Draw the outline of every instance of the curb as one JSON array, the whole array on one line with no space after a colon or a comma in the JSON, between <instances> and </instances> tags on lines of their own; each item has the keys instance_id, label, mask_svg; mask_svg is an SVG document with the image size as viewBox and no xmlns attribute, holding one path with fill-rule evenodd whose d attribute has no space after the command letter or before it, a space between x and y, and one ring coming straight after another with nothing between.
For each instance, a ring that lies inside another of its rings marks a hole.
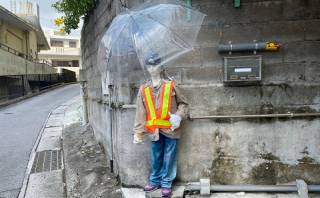
<instances>
[{"instance_id":1,"label":"curb","mask_svg":"<svg viewBox=\"0 0 320 198\"><path fill-rule=\"evenodd\" d=\"M29 160L25 174L25 175L22 186L19 193L18 198L24 198L25 196L26 191L28 184L29 178L31 173L32 167L34 160L34 159L36 155L36 150L39 144L43 133L47 123L52 113L57 107L55 107L55 108L51 110L46 119L40 131L36 141L32 149Z\"/></svg>"},{"instance_id":2,"label":"curb","mask_svg":"<svg viewBox=\"0 0 320 198\"><path fill-rule=\"evenodd\" d=\"M64 118L64 116L67 110L70 106L69 101L70 101L79 96L76 96L72 98L51 109L39 132L39 133L32 149L30 155L27 167L25 173L22 185L19 193L17 197L18 198L30 197L28 192L30 183L30 182L34 181L29 179L33 178L31 173L36 155L38 152L38 150L41 146L45 131L48 128L56 127L55 124L50 122L51 117L57 115L62 114ZM61 190L61 192L65 198L67 196L66 192L65 169L65 157L63 151L63 147L62 140L61 143L61 148L60 148L62 156L61 160L62 164L61 165L62 177L63 193ZM62 117L61 123L62 131L64 127L63 119ZM57 112L55 111L59 109L59 108L63 108ZM62 137L61 135L60 140L61 140Z\"/></svg>"},{"instance_id":3,"label":"curb","mask_svg":"<svg viewBox=\"0 0 320 198\"><path fill-rule=\"evenodd\" d=\"M63 83L56 86L54 86L50 88L40 91L36 93L34 93L27 95L14 99L1 103L0 104L0 108L6 107L7 106L11 106L9 105L14 104L22 101L26 99L28 99L32 97L37 96L42 94L53 90L61 87L73 84L77 84L80 82L73 82L71 83Z\"/></svg>"}]
</instances>

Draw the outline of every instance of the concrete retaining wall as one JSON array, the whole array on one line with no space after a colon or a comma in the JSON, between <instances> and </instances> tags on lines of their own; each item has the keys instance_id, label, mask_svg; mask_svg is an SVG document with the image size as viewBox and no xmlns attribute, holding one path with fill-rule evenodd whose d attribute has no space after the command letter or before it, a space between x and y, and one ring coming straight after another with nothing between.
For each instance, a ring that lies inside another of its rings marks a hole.
<instances>
[{"instance_id":1,"label":"concrete retaining wall","mask_svg":"<svg viewBox=\"0 0 320 198\"><path fill-rule=\"evenodd\" d=\"M320 108L320 33L320 2L316 0L300 1L283 0L279 1L255 0L243 0L240 9L233 8L232 1L212 0L193 0L193 7L202 11L207 15L198 39L198 45L195 50L174 63L168 71L180 83L190 102L191 114L195 116L202 115L279 113L294 112L319 112ZM320 183L320 126L318 118L285 119L251 119L201 120L185 121L179 148L179 162L178 181L197 181L201 177L210 177L214 183L227 184L249 183L258 184L271 184L292 182L296 179L304 179L309 183ZM132 131L135 109L119 109L114 112L112 142L107 97L102 94L103 78L98 68L97 53L100 40L113 17L118 13L121 1L99 1L96 7L86 19L82 34L82 57L83 69L80 76L87 81L87 99L89 119L97 138L104 144L108 157L112 156L110 148L112 144L116 172L120 175L121 182L126 185L142 185L146 182L149 171L149 143L137 146L132 144ZM281 51L273 53L259 53L263 58L262 81L260 85L227 87L223 85L223 56L217 52L217 44L229 42L252 42L253 40L262 41L275 40L283 43ZM122 63L119 67L126 71L126 76L111 73L116 85L116 102L134 105L138 87L141 81L141 72L135 63ZM141 1L130 1L129 6L141 3Z\"/></svg>"},{"instance_id":2,"label":"concrete retaining wall","mask_svg":"<svg viewBox=\"0 0 320 198\"><path fill-rule=\"evenodd\" d=\"M45 64L32 62L8 52L2 49L0 49L0 76L15 75L36 74L52 74L57 73L55 68Z\"/></svg>"}]
</instances>

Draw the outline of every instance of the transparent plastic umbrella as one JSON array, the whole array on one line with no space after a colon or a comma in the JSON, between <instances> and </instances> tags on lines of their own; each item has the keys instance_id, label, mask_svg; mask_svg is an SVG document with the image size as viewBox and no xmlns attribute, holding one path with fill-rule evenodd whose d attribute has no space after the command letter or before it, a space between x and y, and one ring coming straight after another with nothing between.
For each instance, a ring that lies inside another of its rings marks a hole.
<instances>
[{"instance_id":1,"label":"transparent plastic umbrella","mask_svg":"<svg viewBox=\"0 0 320 198\"><path fill-rule=\"evenodd\" d=\"M102 72L106 71L109 64L111 64L115 67L126 67L123 65L136 65L137 59L144 70L145 66L145 61L151 54L157 54L161 59L161 65L165 65L175 59L192 50L195 45L198 34L205 16L204 14L191 8L186 6L184 2L176 0L155 0L148 1L137 7L127 10L116 17L112 22L107 31L102 39L99 51L100 60L104 63L99 65ZM115 70L119 70L119 68L112 68ZM120 72L126 72L122 70Z\"/></svg>"}]
</instances>

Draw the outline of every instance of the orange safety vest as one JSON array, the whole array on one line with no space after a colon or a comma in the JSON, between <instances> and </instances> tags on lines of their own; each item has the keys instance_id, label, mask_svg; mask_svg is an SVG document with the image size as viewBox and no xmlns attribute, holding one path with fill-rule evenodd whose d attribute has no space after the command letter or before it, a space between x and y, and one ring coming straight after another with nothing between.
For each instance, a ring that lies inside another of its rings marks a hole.
<instances>
[{"instance_id":1,"label":"orange safety vest","mask_svg":"<svg viewBox=\"0 0 320 198\"><path fill-rule=\"evenodd\" d=\"M169 120L170 118L169 112L171 108L172 92L174 83L170 80L169 82L162 84L161 90L161 94L159 111L158 112L155 106L155 101L153 95L152 87L143 87L143 91L144 101L147 112L147 119L145 123L145 127L149 133L154 133L157 128L162 128L166 129L171 127L171 124Z\"/></svg>"}]
</instances>

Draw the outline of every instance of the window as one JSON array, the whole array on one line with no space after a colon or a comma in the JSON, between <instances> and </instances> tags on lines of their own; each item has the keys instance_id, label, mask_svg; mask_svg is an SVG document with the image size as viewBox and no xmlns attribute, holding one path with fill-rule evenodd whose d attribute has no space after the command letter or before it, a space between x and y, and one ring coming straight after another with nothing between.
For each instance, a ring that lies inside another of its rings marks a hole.
<instances>
[{"instance_id":1,"label":"window","mask_svg":"<svg viewBox=\"0 0 320 198\"><path fill-rule=\"evenodd\" d=\"M70 61L62 61L52 60L52 65L55 67L68 67L73 66L71 64L73 63Z\"/></svg>"},{"instance_id":2,"label":"window","mask_svg":"<svg viewBox=\"0 0 320 198\"><path fill-rule=\"evenodd\" d=\"M52 60L52 65L55 67L79 67L79 61L77 60L68 61L62 60Z\"/></svg>"},{"instance_id":3,"label":"window","mask_svg":"<svg viewBox=\"0 0 320 198\"><path fill-rule=\"evenodd\" d=\"M64 47L63 42L64 41L52 40L51 41L51 46L54 47Z\"/></svg>"},{"instance_id":4,"label":"window","mask_svg":"<svg viewBox=\"0 0 320 198\"><path fill-rule=\"evenodd\" d=\"M79 61L77 60L73 60L72 62L72 66L75 67L79 67Z\"/></svg>"},{"instance_id":5,"label":"window","mask_svg":"<svg viewBox=\"0 0 320 198\"><path fill-rule=\"evenodd\" d=\"M72 48L76 48L77 46L77 45L76 41L69 41L69 47Z\"/></svg>"}]
</instances>

